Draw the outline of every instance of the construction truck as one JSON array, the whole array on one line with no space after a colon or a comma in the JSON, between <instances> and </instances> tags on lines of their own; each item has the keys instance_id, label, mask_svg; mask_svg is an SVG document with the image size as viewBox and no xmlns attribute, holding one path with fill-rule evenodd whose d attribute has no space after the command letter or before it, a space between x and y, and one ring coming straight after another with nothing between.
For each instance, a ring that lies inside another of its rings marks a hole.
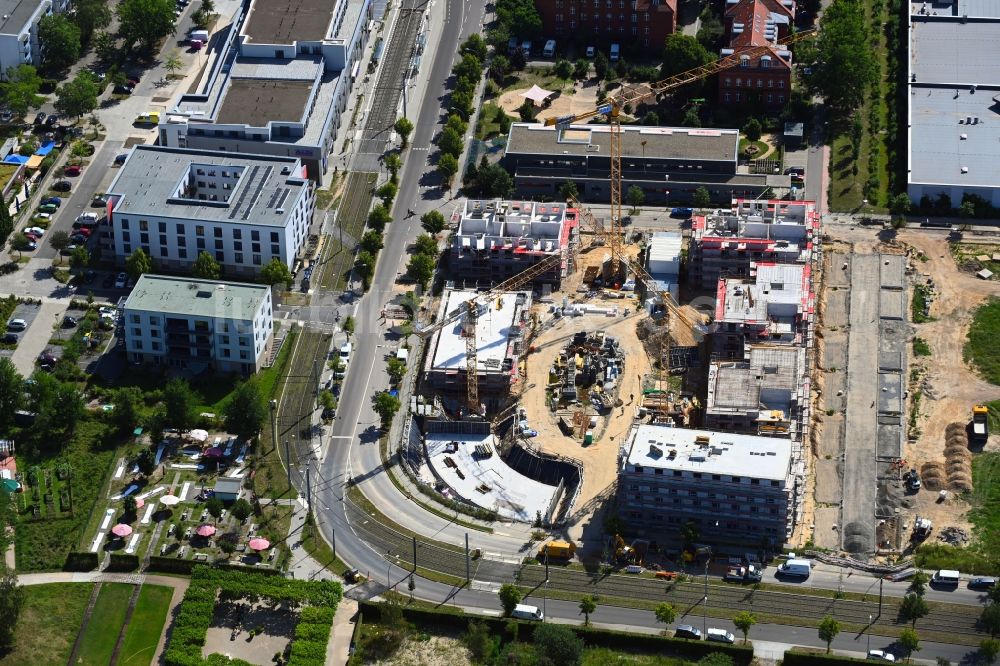
<instances>
[{"instance_id":1,"label":"construction truck","mask_svg":"<svg viewBox=\"0 0 1000 666\"><path fill-rule=\"evenodd\" d=\"M577 548L574 543L562 540L555 540L544 544L539 549L537 559L544 560L547 554L549 559L569 559L573 557Z\"/></svg>"},{"instance_id":2,"label":"construction truck","mask_svg":"<svg viewBox=\"0 0 1000 666\"><path fill-rule=\"evenodd\" d=\"M761 582L763 575L763 571L759 566L752 564L733 566L728 567L727 572L724 577L724 581L737 582Z\"/></svg>"},{"instance_id":3,"label":"construction truck","mask_svg":"<svg viewBox=\"0 0 1000 666\"><path fill-rule=\"evenodd\" d=\"M927 518L922 518L918 516L915 521L911 539L915 541L920 541L926 539L931 533L933 525L931 520Z\"/></svg>"},{"instance_id":4,"label":"construction truck","mask_svg":"<svg viewBox=\"0 0 1000 666\"><path fill-rule=\"evenodd\" d=\"M988 425L988 409L986 405L978 404L973 407L972 428L972 443L979 445L984 445L987 441L989 436Z\"/></svg>"}]
</instances>

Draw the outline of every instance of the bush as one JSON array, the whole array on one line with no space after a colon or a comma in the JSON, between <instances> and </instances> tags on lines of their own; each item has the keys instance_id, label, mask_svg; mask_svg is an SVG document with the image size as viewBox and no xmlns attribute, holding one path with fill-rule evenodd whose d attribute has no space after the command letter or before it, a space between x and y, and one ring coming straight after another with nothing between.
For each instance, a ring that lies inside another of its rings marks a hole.
<instances>
[{"instance_id":1,"label":"bush","mask_svg":"<svg viewBox=\"0 0 1000 666\"><path fill-rule=\"evenodd\" d=\"M63 571L91 571L97 568L99 563L99 559L97 553L81 552L71 552L67 554L65 563L63 567Z\"/></svg>"},{"instance_id":2,"label":"bush","mask_svg":"<svg viewBox=\"0 0 1000 666\"><path fill-rule=\"evenodd\" d=\"M151 556L146 570L153 572L174 573L190 575L196 564L195 562L171 557Z\"/></svg>"},{"instance_id":3,"label":"bush","mask_svg":"<svg viewBox=\"0 0 1000 666\"><path fill-rule=\"evenodd\" d=\"M871 662L864 659L814 652L801 651L794 648L785 652L783 662L784 666L845 666L853 664L870 664Z\"/></svg>"},{"instance_id":4,"label":"bush","mask_svg":"<svg viewBox=\"0 0 1000 666\"><path fill-rule=\"evenodd\" d=\"M138 556L133 554L119 553L112 553L109 560L109 564L107 568L109 571L122 572L134 571L138 569L140 564Z\"/></svg>"}]
</instances>

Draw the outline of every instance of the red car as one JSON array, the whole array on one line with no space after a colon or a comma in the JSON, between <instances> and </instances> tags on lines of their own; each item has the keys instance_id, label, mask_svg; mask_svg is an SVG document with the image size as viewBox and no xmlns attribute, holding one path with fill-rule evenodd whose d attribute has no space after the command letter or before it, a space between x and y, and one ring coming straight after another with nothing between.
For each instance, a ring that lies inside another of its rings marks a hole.
<instances>
[{"instance_id":1,"label":"red car","mask_svg":"<svg viewBox=\"0 0 1000 666\"><path fill-rule=\"evenodd\" d=\"M93 230L92 228L82 227L75 230L75 234L84 235L82 236L88 237L92 234Z\"/></svg>"},{"instance_id":2,"label":"red car","mask_svg":"<svg viewBox=\"0 0 1000 666\"><path fill-rule=\"evenodd\" d=\"M81 167L76 165L65 167L64 171L64 175L69 176L79 176L82 170Z\"/></svg>"},{"instance_id":3,"label":"red car","mask_svg":"<svg viewBox=\"0 0 1000 666\"><path fill-rule=\"evenodd\" d=\"M26 232L25 231L24 236L34 242L37 242L39 238L36 234L30 232Z\"/></svg>"}]
</instances>

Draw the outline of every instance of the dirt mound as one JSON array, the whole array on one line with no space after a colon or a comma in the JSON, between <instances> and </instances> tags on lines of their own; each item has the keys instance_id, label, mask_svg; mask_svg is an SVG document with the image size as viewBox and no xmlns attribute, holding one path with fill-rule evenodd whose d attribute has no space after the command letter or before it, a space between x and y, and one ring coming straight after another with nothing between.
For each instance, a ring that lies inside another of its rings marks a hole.
<instances>
[{"instance_id":1,"label":"dirt mound","mask_svg":"<svg viewBox=\"0 0 1000 666\"><path fill-rule=\"evenodd\" d=\"M973 488L972 479L970 474L960 472L956 472L948 475L948 484L951 490L958 492L970 492Z\"/></svg>"},{"instance_id":2,"label":"dirt mound","mask_svg":"<svg viewBox=\"0 0 1000 666\"><path fill-rule=\"evenodd\" d=\"M945 430L945 437L950 438L956 435L960 435L967 438L966 424L958 422L953 422L948 424Z\"/></svg>"},{"instance_id":3,"label":"dirt mound","mask_svg":"<svg viewBox=\"0 0 1000 666\"><path fill-rule=\"evenodd\" d=\"M945 448L944 454L947 459L958 458L971 460L972 454L971 450L962 445L950 445Z\"/></svg>"}]
</instances>

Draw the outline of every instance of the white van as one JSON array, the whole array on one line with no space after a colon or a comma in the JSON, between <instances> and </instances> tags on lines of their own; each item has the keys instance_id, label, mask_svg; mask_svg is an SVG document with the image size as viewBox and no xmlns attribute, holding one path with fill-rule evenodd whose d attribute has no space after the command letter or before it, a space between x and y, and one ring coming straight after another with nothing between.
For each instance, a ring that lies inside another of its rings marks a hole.
<instances>
[{"instance_id":1,"label":"white van","mask_svg":"<svg viewBox=\"0 0 1000 666\"><path fill-rule=\"evenodd\" d=\"M610 47L610 62L614 63L618 61L620 57L620 47L618 43L613 43Z\"/></svg>"},{"instance_id":2,"label":"white van","mask_svg":"<svg viewBox=\"0 0 1000 666\"><path fill-rule=\"evenodd\" d=\"M931 582L938 585L956 586L959 584L960 574L957 570L939 570L933 574Z\"/></svg>"},{"instance_id":3,"label":"white van","mask_svg":"<svg viewBox=\"0 0 1000 666\"><path fill-rule=\"evenodd\" d=\"M532 42L529 40L524 40L521 45L522 51L526 59L531 56L532 48Z\"/></svg>"},{"instance_id":4,"label":"white van","mask_svg":"<svg viewBox=\"0 0 1000 666\"><path fill-rule=\"evenodd\" d=\"M348 341L343 344L338 353L338 357L340 361L340 370L335 373L336 378L341 379L346 376L346 370L349 363L353 347L351 342Z\"/></svg>"},{"instance_id":5,"label":"white van","mask_svg":"<svg viewBox=\"0 0 1000 666\"><path fill-rule=\"evenodd\" d=\"M550 58L554 56L556 45L556 41L550 38L545 44L543 51L543 56L546 58Z\"/></svg>"},{"instance_id":6,"label":"white van","mask_svg":"<svg viewBox=\"0 0 1000 666\"><path fill-rule=\"evenodd\" d=\"M512 618L523 619L527 620L540 621L544 620L542 611L537 607L529 605L517 604L511 615Z\"/></svg>"},{"instance_id":7,"label":"white van","mask_svg":"<svg viewBox=\"0 0 1000 666\"><path fill-rule=\"evenodd\" d=\"M788 576L795 576L804 578L808 578L811 572L811 562L806 559L790 559L778 567L777 574Z\"/></svg>"},{"instance_id":8,"label":"white van","mask_svg":"<svg viewBox=\"0 0 1000 666\"><path fill-rule=\"evenodd\" d=\"M732 644L735 642L735 636L730 632L716 628L708 628L706 632L706 640L711 641Z\"/></svg>"}]
</instances>

